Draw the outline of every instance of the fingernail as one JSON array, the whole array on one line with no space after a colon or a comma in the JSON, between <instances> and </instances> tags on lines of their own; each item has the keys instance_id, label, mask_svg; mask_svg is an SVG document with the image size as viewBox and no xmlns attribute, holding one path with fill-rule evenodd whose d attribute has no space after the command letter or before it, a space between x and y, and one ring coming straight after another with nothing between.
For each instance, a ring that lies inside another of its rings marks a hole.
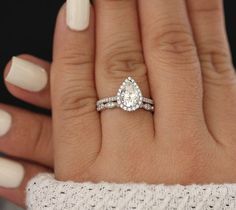
<instances>
[{"instance_id":1,"label":"fingernail","mask_svg":"<svg viewBox=\"0 0 236 210\"><path fill-rule=\"evenodd\" d=\"M30 62L17 57L13 57L11 67L9 72L5 79L8 83L9 83L25 90L34 92L38 92L42 90L46 87L48 80L47 74L45 70L41 67Z\"/></svg>"},{"instance_id":2,"label":"fingernail","mask_svg":"<svg viewBox=\"0 0 236 210\"><path fill-rule=\"evenodd\" d=\"M90 1L88 0L67 0L67 24L70 29L78 31L82 31L86 29L89 25L90 13Z\"/></svg>"},{"instance_id":3,"label":"fingernail","mask_svg":"<svg viewBox=\"0 0 236 210\"><path fill-rule=\"evenodd\" d=\"M19 187L23 180L24 176L24 167L20 164L14 161L3 158L0 158L0 187L9 188L15 188Z\"/></svg>"},{"instance_id":4,"label":"fingernail","mask_svg":"<svg viewBox=\"0 0 236 210\"><path fill-rule=\"evenodd\" d=\"M7 133L10 129L12 121L11 115L5 111L0 109L0 137L1 137L7 134Z\"/></svg>"}]
</instances>

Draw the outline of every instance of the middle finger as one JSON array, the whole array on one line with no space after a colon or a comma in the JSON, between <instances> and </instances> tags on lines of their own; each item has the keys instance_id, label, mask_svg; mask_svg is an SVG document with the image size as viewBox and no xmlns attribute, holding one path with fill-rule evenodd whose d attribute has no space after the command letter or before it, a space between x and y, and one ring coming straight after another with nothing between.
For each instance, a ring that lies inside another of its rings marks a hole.
<instances>
[{"instance_id":1,"label":"middle finger","mask_svg":"<svg viewBox=\"0 0 236 210\"><path fill-rule=\"evenodd\" d=\"M139 2L142 30L144 51L145 57L149 71L151 90L155 101L158 101L158 110L155 114L155 127L158 128L158 135L165 143L168 138L173 139L173 134L179 133L183 131L190 132L190 135L193 135L193 130L187 128L193 128L200 129L195 125L205 125L204 117L202 105L202 99L203 95L201 73L200 65L186 8L186 4L184 0L140 0ZM180 142L184 141L182 136L178 137L174 136L175 141ZM189 138L185 139L189 144ZM172 132L169 131L171 127ZM173 142L171 140L171 147Z\"/></svg>"}]
</instances>

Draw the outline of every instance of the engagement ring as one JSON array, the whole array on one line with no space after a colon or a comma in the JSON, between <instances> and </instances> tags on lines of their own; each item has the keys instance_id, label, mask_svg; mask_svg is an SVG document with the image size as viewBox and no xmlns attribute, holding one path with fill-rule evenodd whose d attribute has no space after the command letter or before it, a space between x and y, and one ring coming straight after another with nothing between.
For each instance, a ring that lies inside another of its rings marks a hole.
<instances>
[{"instance_id":1,"label":"engagement ring","mask_svg":"<svg viewBox=\"0 0 236 210\"><path fill-rule=\"evenodd\" d=\"M122 84L119 89L117 95L118 96L108 97L97 101L97 111L102 111L106 109L120 108L126 111L130 112L135 111L139 109L142 109L153 112L154 110L154 103L152 99L147 98L143 97L142 93L138 85L135 81L135 80L130 77L128 77Z\"/></svg>"}]
</instances>

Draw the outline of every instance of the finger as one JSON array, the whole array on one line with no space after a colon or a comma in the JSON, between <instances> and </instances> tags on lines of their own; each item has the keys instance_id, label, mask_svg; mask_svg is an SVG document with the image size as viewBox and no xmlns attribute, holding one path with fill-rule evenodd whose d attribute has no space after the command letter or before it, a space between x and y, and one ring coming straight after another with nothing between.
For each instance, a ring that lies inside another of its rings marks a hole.
<instances>
[{"instance_id":1,"label":"finger","mask_svg":"<svg viewBox=\"0 0 236 210\"><path fill-rule=\"evenodd\" d=\"M84 30L84 26L80 22L85 17L80 17L81 14L87 15L87 9L89 1L67 1L67 13L69 28L66 24L66 12L64 6L60 11L57 22L55 39L53 64L52 69L52 92L54 129L55 161L56 174L58 179L69 179L73 177L78 177L84 169L90 166L95 159L100 148L100 121L99 116L96 110L96 102L97 98L94 80L94 28L93 9L91 8L90 22L88 28ZM83 31L70 30L78 26L80 28L83 26ZM74 170L75 165L80 167ZM77 5L78 2L82 5Z\"/></svg>"},{"instance_id":2,"label":"finger","mask_svg":"<svg viewBox=\"0 0 236 210\"><path fill-rule=\"evenodd\" d=\"M137 4L135 0L123 1L99 0L95 2L97 24L97 41L96 64L96 83L99 99L116 95L120 86L125 79L130 76L135 79L145 97L150 97L149 86L147 78L147 70L144 61L139 30L138 16L137 11ZM124 111L120 109L115 109L113 110L106 110L101 113L101 117L104 146L109 145L121 145L123 148L125 144L133 145L131 141L139 142L143 142L144 139L148 141L151 140L146 138L148 132L150 136L154 133L153 126L153 118L151 113L143 110L130 113ZM130 141L127 141L127 132L130 137ZM142 141L137 140L137 133Z\"/></svg>"},{"instance_id":3,"label":"finger","mask_svg":"<svg viewBox=\"0 0 236 210\"><path fill-rule=\"evenodd\" d=\"M174 1L170 0L165 1L159 0L139 0L139 6L140 10L144 49L145 59L147 63L152 94L155 100L158 109L155 113L155 124L158 135L164 142L169 143L166 139L173 137L173 133L178 133L183 130L191 132L187 127L194 127L204 125L204 117L202 107L202 86L200 66L195 46L184 0L178 0ZM184 138L180 137L174 136L175 141L184 141ZM173 132L169 132L170 127Z\"/></svg>"},{"instance_id":4,"label":"finger","mask_svg":"<svg viewBox=\"0 0 236 210\"><path fill-rule=\"evenodd\" d=\"M16 108L1 104L0 107L0 152L8 155L27 160L32 161L48 166L53 167L53 159L52 136L51 121L48 117L41 115L36 114Z\"/></svg>"},{"instance_id":5,"label":"finger","mask_svg":"<svg viewBox=\"0 0 236 210\"><path fill-rule=\"evenodd\" d=\"M200 0L196 1L192 0L187 0L192 27L194 32L194 36L196 41L203 74L204 88L204 106L208 127L218 140L224 139L224 141L235 141L235 129L234 125L236 122L236 114L234 110L236 105L236 85L235 74L231 59L231 56L225 28L223 6L223 0L208 1ZM225 136L231 137L226 139Z\"/></svg>"},{"instance_id":6,"label":"finger","mask_svg":"<svg viewBox=\"0 0 236 210\"><path fill-rule=\"evenodd\" d=\"M5 75L6 85L11 94L18 98L22 100L43 108L50 109L51 105L50 98L50 83L48 78L50 77L50 66L49 62L40 59L29 55L21 55L13 58L7 65L5 71Z\"/></svg>"},{"instance_id":7,"label":"finger","mask_svg":"<svg viewBox=\"0 0 236 210\"><path fill-rule=\"evenodd\" d=\"M26 186L30 179L37 175L39 173L49 172L49 170L40 166L21 161L15 161L8 159L4 158L0 158L0 197L2 197L22 207L25 207L25 192Z\"/></svg>"}]
</instances>

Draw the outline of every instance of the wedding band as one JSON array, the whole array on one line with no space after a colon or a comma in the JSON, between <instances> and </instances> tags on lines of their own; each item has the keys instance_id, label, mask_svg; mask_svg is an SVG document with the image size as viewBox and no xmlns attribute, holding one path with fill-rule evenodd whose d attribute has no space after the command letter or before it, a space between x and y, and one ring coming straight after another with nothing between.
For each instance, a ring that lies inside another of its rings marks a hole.
<instances>
[{"instance_id":1,"label":"wedding band","mask_svg":"<svg viewBox=\"0 0 236 210\"><path fill-rule=\"evenodd\" d=\"M128 77L122 84L120 87L116 96L110 97L105 98L98 100L96 105L99 112L108 109L121 108L122 110L130 112L135 111L139 109L143 109L147 111L154 112L154 101L151 99L143 97L142 93L138 85L135 81L135 80L130 77Z\"/></svg>"}]
</instances>

